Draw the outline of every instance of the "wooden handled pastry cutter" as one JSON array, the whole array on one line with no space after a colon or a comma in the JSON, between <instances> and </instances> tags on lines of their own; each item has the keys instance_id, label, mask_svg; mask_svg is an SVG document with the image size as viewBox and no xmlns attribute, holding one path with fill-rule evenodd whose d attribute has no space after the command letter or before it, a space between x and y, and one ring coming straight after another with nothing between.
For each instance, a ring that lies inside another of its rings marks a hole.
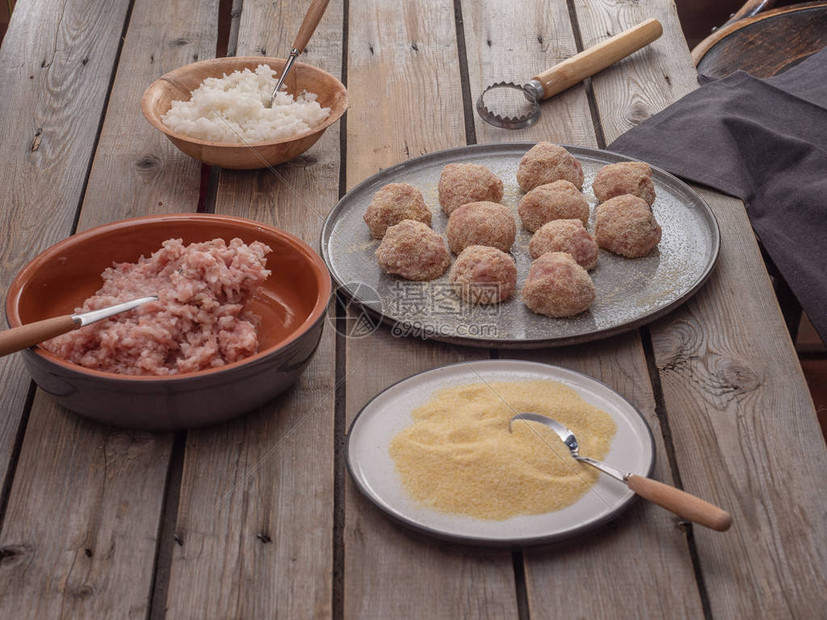
<instances>
[{"instance_id":1,"label":"wooden handled pastry cutter","mask_svg":"<svg viewBox=\"0 0 827 620\"><path fill-rule=\"evenodd\" d=\"M476 103L477 112L483 120L495 126L508 129L520 129L535 124L541 115L539 102L559 93L606 68L638 50L660 37L663 31L662 26L657 19L649 19L594 46L540 73L527 83L522 85L509 82L498 82L487 87L480 95Z\"/></svg>"}]
</instances>

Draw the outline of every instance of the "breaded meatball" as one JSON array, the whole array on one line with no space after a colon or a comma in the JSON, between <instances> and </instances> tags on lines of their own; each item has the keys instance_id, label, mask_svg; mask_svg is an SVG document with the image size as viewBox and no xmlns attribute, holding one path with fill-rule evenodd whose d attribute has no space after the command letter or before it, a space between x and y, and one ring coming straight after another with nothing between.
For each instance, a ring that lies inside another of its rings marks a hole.
<instances>
[{"instance_id":1,"label":"breaded meatball","mask_svg":"<svg viewBox=\"0 0 827 620\"><path fill-rule=\"evenodd\" d=\"M446 234L450 250L457 255L467 247L473 245L482 245L494 247L504 252L508 252L515 241L516 235L516 222L511 210L503 205L492 202L476 202L465 204L454 210L449 219L446 230Z\"/></svg>"},{"instance_id":2,"label":"breaded meatball","mask_svg":"<svg viewBox=\"0 0 827 620\"><path fill-rule=\"evenodd\" d=\"M398 224L389 227L375 253L380 267L388 273L399 275L409 280L422 281L435 279L442 275L450 265L451 259L445 241L440 235L423 223L412 220L404 220Z\"/></svg>"},{"instance_id":3,"label":"breaded meatball","mask_svg":"<svg viewBox=\"0 0 827 620\"><path fill-rule=\"evenodd\" d=\"M541 185L533 189L523 196L518 205L518 213L525 228L530 232L534 232L547 222L558 219L579 219L585 224L588 220L590 211L588 202L584 195L570 181L560 180L547 184Z\"/></svg>"},{"instance_id":4,"label":"breaded meatball","mask_svg":"<svg viewBox=\"0 0 827 620\"><path fill-rule=\"evenodd\" d=\"M489 304L498 303L509 298L515 289L517 280L517 267L513 257L494 247L478 245L472 245L462 251L452 267L449 278L459 296L465 301L476 304Z\"/></svg>"},{"instance_id":5,"label":"breaded meatball","mask_svg":"<svg viewBox=\"0 0 827 620\"><path fill-rule=\"evenodd\" d=\"M445 214L450 216L454 209L466 203L483 201L498 202L503 198L503 182L485 166L469 163L464 164L452 163L445 166L442 171L438 186L439 201Z\"/></svg>"},{"instance_id":6,"label":"breaded meatball","mask_svg":"<svg viewBox=\"0 0 827 620\"><path fill-rule=\"evenodd\" d=\"M599 246L619 255L630 258L638 258L646 255L660 242L662 231L650 208L643 199L628 194L612 198L597 206L595 222L595 238Z\"/></svg>"},{"instance_id":7,"label":"breaded meatball","mask_svg":"<svg viewBox=\"0 0 827 620\"><path fill-rule=\"evenodd\" d=\"M536 313L557 318L570 317L587 310L595 299L595 290L593 282L585 269L575 262L570 254L561 252L550 252L542 255L532 263L522 293L523 301L529 309Z\"/></svg>"},{"instance_id":8,"label":"breaded meatball","mask_svg":"<svg viewBox=\"0 0 827 620\"><path fill-rule=\"evenodd\" d=\"M375 193L364 215L364 219L370 231L373 238L382 239L388 227L395 225L406 219L418 221L430 226L432 215L425 203L421 192L409 184L405 183L391 183L383 187Z\"/></svg>"},{"instance_id":9,"label":"breaded meatball","mask_svg":"<svg viewBox=\"0 0 827 620\"><path fill-rule=\"evenodd\" d=\"M527 192L538 186L561 180L566 180L573 184L578 190L582 189L584 176L581 164L566 149L561 146L547 142L540 142L530 149L520 160L517 173L517 181L522 191Z\"/></svg>"},{"instance_id":10,"label":"breaded meatball","mask_svg":"<svg viewBox=\"0 0 827 620\"><path fill-rule=\"evenodd\" d=\"M645 200L650 207L655 199L655 190L650 166L642 162L622 162L605 166L599 170L592 185L593 193L601 202L620 195L631 194Z\"/></svg>"},{"instance_id":11,"label":"breaded meatball","mask_svg":"<svg viewBox=\"0 0 827 620\"><path fill-rule=\"evenodd\" d=\"M548 252L563 252L571 254L575 261L586 270L591 270L596 266L599 252L597 244L592 236L585 228L582 221L578 219L552 220L539 228L530 241L529 250L532 258L536 259Z\"/></svg>"}]
</instances>

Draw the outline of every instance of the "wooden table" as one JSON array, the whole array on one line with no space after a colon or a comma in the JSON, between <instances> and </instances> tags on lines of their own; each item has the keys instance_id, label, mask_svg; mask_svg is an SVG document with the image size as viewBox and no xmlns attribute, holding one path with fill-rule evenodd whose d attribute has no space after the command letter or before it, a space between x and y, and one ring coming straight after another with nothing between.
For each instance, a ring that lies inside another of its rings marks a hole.
<instances>
[{"instance_id":1,"label":"wooden table","mask_svg":"<svg viewBox=\"0 0 827 620\"><path fill-rule=\"evenodd\" d=\"M581 346L534 351L488 351L392 337L387 327L364 339L347 339L328 327L312 364L294 388L259 411L213 428L151 435L96 425L65 411L32 385L18 355L0 359L2 416L0 423L0 617L306 618L615 617L813 618L822 614L827 571L824 485L827 453L805 382L741 202L699 189L721 223L722 249L717 267L703 290L675 312L632 333ZM17 271L37 253L76 231L136 215L203 210L252 218L290 230L316 247L324 216L348 189L382 168L427 152L470 143L535 140L600 147L693 89L697 81L672 2L588 0L546 2L333 0L303 60L341 76L350 91L349 113L304 156L271 172L203 171L143 120L137 103L149 82L177 66L216 55L220 4L218 0L67 0L19 0L0 55L0 161L5 181L0 197L0 282L4 291ZM363 499L345 473L343 445L347 425L370 397L402 377L444 364L494 356L544 361L582 371L612 386L641 409L655 433L658 459L654 475L731 510L736 522L727 534L689 527L661 508L640 501L616 521L585 537L551 547L489 551L442 544L401 529ZM489 127L473 113L473 100L485 84L502 79L523 79L650 16L661 20L666 32L654 45L548 102L536 127L516 132ZM247 2L232 12L229 53L286 55L308 3Z\"/></svg>"}]
</instances>

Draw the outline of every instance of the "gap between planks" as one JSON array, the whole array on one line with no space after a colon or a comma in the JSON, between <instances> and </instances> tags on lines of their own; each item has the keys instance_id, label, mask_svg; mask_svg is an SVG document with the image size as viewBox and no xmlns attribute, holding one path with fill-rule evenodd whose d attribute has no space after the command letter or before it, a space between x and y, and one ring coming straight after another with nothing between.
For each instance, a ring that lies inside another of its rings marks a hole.
<instances>
[{"instance_id":1,"label":"gap between planks","mask_svg":"<svg viewBox=\"0 0 827 620\"><path fill-rule=\"evenodd\" d=\"M174 549L172 543L183 545L176 531L187 439L187 431L175 431L164 490L164 495L159 523L153 572L148 609L148 619L157 620L165 618ZM216 58L234 54L237 46L238 28L243 0L221 0L218 7L219 13L216 46ZM201 177L197 213L215 213L215 207L221 170L220 167L201 164Z\"/></svg>"},{"instance_id":2,"label":"gap between planks","mask_svg":"<svg viewBox=\"0 0 827 620\"><path fill-rule=\"evenodd\" d=\"M345 587L345 544L344 537L346 512L346 500L345 496L346 480L345 448L347 427L346 395L347 346L346 329L347 309L342 305L334 291L336 337L334 347L335 363L334 432L334 480L332 550L331 616L333 620L343 620L345 605L344 599ZM347 190L347 173L346 164L347 142L347 113L340 120L339 144L340 148L338 190L339 200L345 195ZM348 81L349 0L343 0L342 7L343 38L342 43L341 82L347 89Z\"/></svg>"}]
</instances>

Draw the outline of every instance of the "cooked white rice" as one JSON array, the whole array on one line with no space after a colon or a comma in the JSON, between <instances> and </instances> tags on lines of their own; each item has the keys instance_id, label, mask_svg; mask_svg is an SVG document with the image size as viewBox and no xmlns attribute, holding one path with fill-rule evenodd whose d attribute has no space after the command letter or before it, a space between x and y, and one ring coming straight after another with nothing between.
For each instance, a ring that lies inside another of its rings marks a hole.
<instances>
[{"instance_id":1,"label":"cooked white rice","mask_svg":"<svg viewBox=\"0 0 827 620\"><path fill-rule=\"evenodd\" d=\"M258 65L254 73L246 68L220 78L208 78L193 92L190 101L174 101L170 109L162 118L163 122L174 131L196 138L211 141L229 143L250 143L270 141L292 137L308 130L324 121L330 113L330 109L320 107L316 94L305 91L295 97L283 91L279 92L272 106L268 107L270 97L277 82L277 73L267 65Z\"/></svg>"}]
</instances>

